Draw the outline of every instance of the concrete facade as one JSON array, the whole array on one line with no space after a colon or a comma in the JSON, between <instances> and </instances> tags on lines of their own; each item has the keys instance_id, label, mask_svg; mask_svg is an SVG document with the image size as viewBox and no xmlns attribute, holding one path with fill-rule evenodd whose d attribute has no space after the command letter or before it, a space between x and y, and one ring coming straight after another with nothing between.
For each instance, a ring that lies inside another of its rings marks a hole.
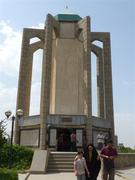
<instances>
[{"instance_id":1,"label":"concrete facade","mask_svg":"<svg viewBox=\"0 0 135 180\"><path fill-rule=\"evenodd\" d=\"M84 97L83 86L83 60L82 62L83 56L83 44L76 39L57 39L53 44L53 50L52 55L53 53L53 60L52 65L53 63L52 74L52 84L51 91L52 89L51 95L50 114L64 114L71 115L69 114L80 115L84 115L84 108L83 101ZM65 55L63 59L63 54L65 54Z\"/></svg>"},{"instance_id":2,"label":"concrete facade","mask_svg":"<svg viewBox=\"0 0 135 180\"><path fill-rule=\"evenodd\" d=\"M77 15L59 14L58 19L48 13L46 20L45 27L44 29L31 29L25 28L23 32L21 58L19 79L17 101L17 109L22 109L24 113L24 118L16 120L15 131L15 143L35 147L35 145L42 150L47 149L49 145L49 140L52 135L56 139L59 137L56 137L58 129L62 128L75 129L79 137L85 136L87 143L94 142L96 141L96 134L100 131L110 134L112 139L114 138L114 127L113 106L112 83L110 36L110 33L106 32L91 32L90 25L90 17L88 16L83 19ZM30 117L29 114L30 103L31 83L32 75L33 53L39 49L43 49L42 75L41 88L40 110L40 114L35 117ZM97 56L97 86L98 108L98 117L92 117L92 94L91 71L91 51ZM97 40L103 43L103 47L102 48L92 43ZM30 43L30 40L35 37L39 37L39 41L34 43ZM26 134L29 135L29 140L26 140ZM79 125L78 122L82 122ZM55 129L51 131L50 129Z\"/></svg>"}]
</instances>

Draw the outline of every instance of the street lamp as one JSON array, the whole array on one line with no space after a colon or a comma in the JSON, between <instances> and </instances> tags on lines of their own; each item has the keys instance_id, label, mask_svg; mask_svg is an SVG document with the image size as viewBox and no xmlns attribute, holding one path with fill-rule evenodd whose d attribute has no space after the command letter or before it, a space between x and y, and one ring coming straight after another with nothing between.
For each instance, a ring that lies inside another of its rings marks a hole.
<instances>
[{"instance_id":1,"label":"street lamp","mask_svg":"<svg viewBox=\"0 0 135 180\"><path fill-rule=\"evenodd\" d=\"M12 153L13 139L14 124L14 122L16 117L13 115L11 118L12 123L11 134L10 146L9 153L9 160L8 165L10 169L12 166ZM16 116L20 118L22 115L23 117L23 110L19 109L16 111ZM9 119L12 113L9 109L8 111L5 112L5 114L7 118L8 119Z\"/></svg>"}]
</instances>

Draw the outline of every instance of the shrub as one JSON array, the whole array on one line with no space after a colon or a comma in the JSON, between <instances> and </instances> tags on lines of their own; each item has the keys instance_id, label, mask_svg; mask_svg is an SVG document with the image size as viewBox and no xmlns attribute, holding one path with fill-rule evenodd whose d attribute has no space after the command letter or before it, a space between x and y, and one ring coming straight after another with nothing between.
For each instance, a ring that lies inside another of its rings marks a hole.
<instances>
[{"instance_id":1,"label":"shrub","mask_svg":"<svg viewBox=\"0 0 135 180\"><path fill-rule=\"evenodd\" d=\"M10 150L10 146L6 144L7 145L4 145L1 151L1 155L0 164L1 167L8 167L9 160L11 157L12 163L12 167L18 169L25 169L29 168L30 165L32 160L33 152L31 149L21 146L17 145L13 145L12 149L12 153ZM12 154L12 158L11 156Z\"/></svg>"},{"instance_id":2,"label":"shrub","mask_svg":"<svg viewBox=\"0 0 135 180\"><path fill-rule=\"evenodd\" d=\"M1 168L0 169L0 180L18 180L18 178L17 171L12 169L11 171L11 169Z\"/></svg>"},{"instance_id":3,"label":"shrub","mask_svg":"<svg viewBox=\"0 0 135 180\"><path fill-rule=\"evenodd\" d=\"M0 120L0 151L2 149L3 145L7 143L7 139L6 138L7 134L6 133L6 129L5 118L4 120Z\"/></svg>"},{"instance_id":4,"label":"shrub","mask_svg":"<svg viewBox=\"0 0 135 180\"><path fill-rule=\"evenodd\" d=\"M122 153L135 153L135 150L129 147L123 147L125 146L121 147L118 147L119 152Z\"/></svg>"}]
</instances>

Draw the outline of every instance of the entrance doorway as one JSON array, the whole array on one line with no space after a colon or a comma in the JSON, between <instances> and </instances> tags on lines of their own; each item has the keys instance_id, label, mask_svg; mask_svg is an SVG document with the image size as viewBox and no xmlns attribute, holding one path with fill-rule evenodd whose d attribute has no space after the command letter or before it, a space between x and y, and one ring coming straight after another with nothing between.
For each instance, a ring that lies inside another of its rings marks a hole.
<instances>
[{"instance_id":1,"label":"entrance doorway","mask_svg":"<svg viewBox=\"0 0 135 180\"><path fill-rule=\"evenodd\" d=\"M57 129L57 150L60 151L70 151L71 147L70 148L71 144L70 139L71 129L63 128L59 128L61 129Z\"/></svg>"},{"instance_id":2,"label":"entrance doorway","mask_svg":"<svg viewBox=\"0 0 135 180\"><path fill-rule=\"evenodd\" d=\"M77 151L77 149L84 148L85 142L86 142L84 136L85 138L84 130L81 128L51 128L49 132L49 137L48 135L49 140L48 138L49 146L50 148L54 148L58 151ZM75 133L75 137L74 135Z\"/></svg>"}]
</instances>

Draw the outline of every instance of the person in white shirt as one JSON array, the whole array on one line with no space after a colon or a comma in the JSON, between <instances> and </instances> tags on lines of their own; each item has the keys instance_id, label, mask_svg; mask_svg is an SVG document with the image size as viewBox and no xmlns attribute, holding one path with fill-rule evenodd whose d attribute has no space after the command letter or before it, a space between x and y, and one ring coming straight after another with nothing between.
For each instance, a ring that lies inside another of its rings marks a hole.
<instances>
[{"instance_id":1,"label":"person in white shirt","mask_svg":"<svg viewBox=\"0 0 135 180\"><path fill-rule=\"evenodd\" d=\"M83 152L81 151L80 150L77 154L77 155L74 160L74 170L76 177L77 175L77 180L86 180L85 173L85 168L88 174L89 177L90 174L87 167L85 158L83 156Z\"/></svg>"},{"instance_id":2,"label":"person in white shirt","mask_svg":"<svg viewBox=\"0 0 135 180\"><path fill-rule=\"evenodd\" d=\"M103 135L101 131L97 136L97 142L99 151L100 150L103 148L104 144L104 137L105 139L104 134Z\"/></svg>"}]
</instances>

